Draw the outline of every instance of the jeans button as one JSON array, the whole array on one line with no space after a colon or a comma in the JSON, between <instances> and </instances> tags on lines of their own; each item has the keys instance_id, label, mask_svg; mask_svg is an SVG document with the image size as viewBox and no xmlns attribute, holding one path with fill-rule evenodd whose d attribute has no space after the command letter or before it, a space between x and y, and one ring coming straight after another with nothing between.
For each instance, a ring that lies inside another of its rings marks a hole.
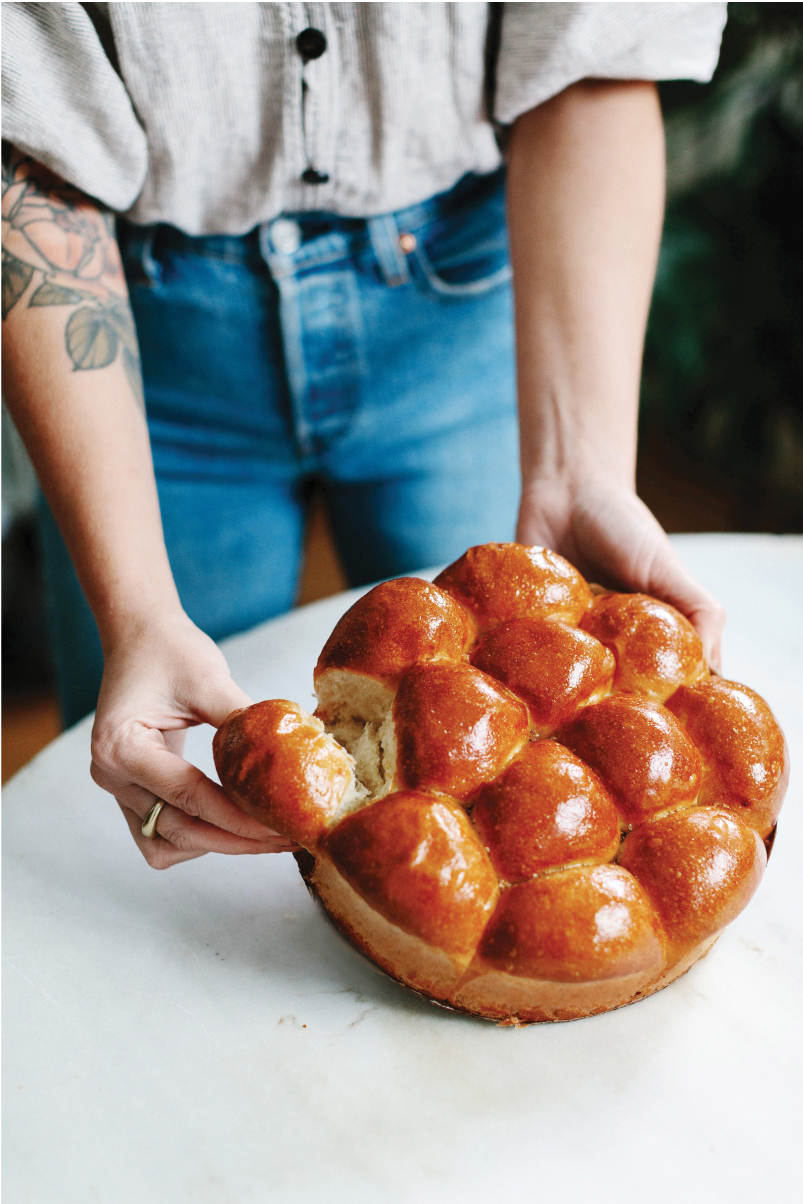
<instances>
[{"instance_id":1,"label":"jeans button","mask_svg":"<svg viewBox=\"0 0 803 1204\"><path fill-rule=\"evenodd\" d=\"M275 251L281 254L291 255L299 249L302 241L301 231L297 222L290 219L280 218L273 222L270 228L271 241Z\"/></svg>"}]
</instances>

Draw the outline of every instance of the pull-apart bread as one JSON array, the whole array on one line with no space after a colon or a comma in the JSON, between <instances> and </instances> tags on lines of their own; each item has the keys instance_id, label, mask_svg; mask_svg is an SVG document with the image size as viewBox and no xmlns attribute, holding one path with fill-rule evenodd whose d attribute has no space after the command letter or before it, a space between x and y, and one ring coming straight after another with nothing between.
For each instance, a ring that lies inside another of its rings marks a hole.
<instances>
[{"instance_id":1,"label":"pull-apart bread","mask_svg":"<svg viewBox=\"0 0 803 1204\"><path fill-rule=\"evenodd\" d=\"M673 607L644 595L593 591L571 564L546 548L493 543L470 549L432 583L410 577L389 581L367 592L338 622L314 670L318 709L314 718L287 700L265 701L231 714L215 736L215 760L225 790L240 807L304 847L297 857L305 879L339 929L388 974L439 1003L507 1023L569 1020L624 1006L665 986L699 959L753 896L765 867L789 773L784 738L768 706L753 690L710 674L695 630Z\"/></svg>"}]
</instances>

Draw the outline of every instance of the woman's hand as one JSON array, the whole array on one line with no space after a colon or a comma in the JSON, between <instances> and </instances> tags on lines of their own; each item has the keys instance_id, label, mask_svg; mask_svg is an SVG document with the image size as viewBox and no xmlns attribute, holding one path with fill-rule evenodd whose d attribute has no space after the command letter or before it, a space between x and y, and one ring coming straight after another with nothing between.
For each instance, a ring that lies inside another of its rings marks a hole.
<instances>
[{"instance_id":1,"label":"woman's hand","mask_svg":"<svg viewBox=\"0 0 803 1204\"><path fill-rule=\"evenodd\" d=\"M114 647L106 649L106 664L92 736L92 778L116 797L138 846L152 868L162 869L209 852L234 854L290 851L296 846L238 809L219 786L179 755L186 728L205 722L218 727L233 710L250 704L250 700L231 678L225 659L215 644L180 611L153 624L139 624L115 640ZM157 821L157 835L151 838L141 835L141 823L157 798L166 801Z\"/></svg>"},{"instance_id":2,"label":"woman's hand","mask_svg":"<svg viewBox=\"0 0 803 1204\"><path fill-rule=\"evenodd\" d=\"M545 481L536 482L523 490L517 533L519 542L548 546L566 557L591 581L614 588L652 594L672 604L692 622L702 640L707 663L717 670L720 666L720 644L726 617L724 608L696 580L681 561L655 517L631 488L603 478L589 479L577 485Z\"/></svg>"}]
</instances>

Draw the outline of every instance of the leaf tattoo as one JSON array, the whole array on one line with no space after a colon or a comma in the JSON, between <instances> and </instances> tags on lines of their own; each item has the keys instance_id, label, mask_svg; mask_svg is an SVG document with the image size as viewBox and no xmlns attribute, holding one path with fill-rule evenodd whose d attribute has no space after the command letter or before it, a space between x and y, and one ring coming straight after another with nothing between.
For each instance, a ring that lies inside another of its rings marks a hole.
<instances>
[{"instance_id":1,"label":"leaf tattoo","mask_svg":"<svg viewBox=\"0 0 803 1204\"><path fill-rule=\"evenodd\" d=\"M130 387L140 409L145 413L145 405L141 364L138 352L132 352L124 345L122 353L122 364Z\"/></svg>"},{"instance_id":2,"label":"leaf tattoo","mask_svg":"<svg viewBox=\"0 0 803 1204\"><path fill-rule=\"evenodd\" d=\"M46 278L45 280L34 293L29 302L29 307L49 306L66 304L70 305L77 304L84 300L92 298L92 294L63 287Z\"/></svg>"},{"instance_id":3,"label":"leaf tattoo","mask_svg":"<svg viewBox=\"0 0 803 1204\"><path fill-rule=\"evenodd\" d=\"M3 249L2 258L2 318L4 319L25 292L34 274L34 268L18 259Z\"/></svg>"},{"instance_id":4,"label":"leaf tattoo","mask_svg":"<svg viewBox=\"0 0 803 1204\"><path fill-rule=\"evenodd\" d=\"M92 307L84 306L75 311L68 320L65 333L67 349L75 370L99 369L108 366L117 356L119 341L117 334L107 320L103 311Z\"/></svg>"},{"instance_id":5,"label":"leaf tattoo","mask_svg":"<svg viewBox=\"0 0 803 1204\"><path fill-rule=\"evenodd\" d=\"M144 408L139 350L133 315L124 293L125 283L115 237L113 215L100 209L74 188L60 180L34 160L11 149L8 155L4 144L2 184L3 203L2 308L3 320L23 297L33 281L37 282L27 308L76 307L65 325L65 347L75 371L103 369L119 358L127 380L140 408Z\"/></svg>"},{"instance_id":6,"label":"leaf tattoo","mask_svg":"<svg viewBox=\"0 0 803 1204\"><path fill-rule=\"evenodd\" d=\"M130 308L124 305L110 305L106 312L106 317L108 322L130 353L138 358L138 343L135 325Z\"/></svg>"}]
</instances>

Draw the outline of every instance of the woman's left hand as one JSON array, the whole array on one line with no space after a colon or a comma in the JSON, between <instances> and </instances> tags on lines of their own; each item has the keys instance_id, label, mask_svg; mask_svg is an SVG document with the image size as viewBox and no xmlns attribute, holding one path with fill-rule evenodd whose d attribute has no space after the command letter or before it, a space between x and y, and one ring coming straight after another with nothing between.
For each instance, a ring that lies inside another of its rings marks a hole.
<instances>
[{"instance_id":1,"label":"woman's left hand","mask_svg":"<svg viewBox=\"0 0 803 1204\"><path fill-rule=\"evenodd\" d=\"M521 542L547 546L564 556L590 580L614 588L651 594L672 604L691 621L702 640L707 663L716 670L720 668L721 638L726 619L725 610L685 567L657 520L632 489L604 478L571 485L562 482L538 481L523 490L516 538Z\"/></svg>"}]
</instances>

